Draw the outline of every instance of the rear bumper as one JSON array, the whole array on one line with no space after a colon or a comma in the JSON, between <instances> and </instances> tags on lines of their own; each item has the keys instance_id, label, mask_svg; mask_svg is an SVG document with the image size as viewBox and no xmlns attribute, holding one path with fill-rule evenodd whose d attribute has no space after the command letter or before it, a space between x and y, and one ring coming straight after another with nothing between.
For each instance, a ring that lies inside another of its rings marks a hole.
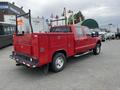
<instances>
[{"instance_id":1,"label":"rear bumper","mask_svg":"<svg viewBox=\"0 0 120 90\"><path fill-rule=\"evenodd\" d=\"M14 60L18 63L26 66L31 68L35 68L39 66L39 60L37 59L35 59L29 56L25 55L19 53L13 52L11 56L10 54L10 58Z\"/></svg>"}]
</instances>

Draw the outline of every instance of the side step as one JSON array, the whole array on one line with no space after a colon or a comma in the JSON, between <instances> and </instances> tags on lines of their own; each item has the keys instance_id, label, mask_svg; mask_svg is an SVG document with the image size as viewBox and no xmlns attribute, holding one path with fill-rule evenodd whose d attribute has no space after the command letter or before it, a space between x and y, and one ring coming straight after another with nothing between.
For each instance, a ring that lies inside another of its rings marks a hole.
<instances>
[{"instance_id":1,"label":"side step","mask_svg":"<svg viewBox=\"0 0 120 90\"><path fill-rule=\"evenodd\" d=\"M73 57L79 57L90 53L92 51L89 51L81 54L77 54Z\"/></svg>"}]
</instances>

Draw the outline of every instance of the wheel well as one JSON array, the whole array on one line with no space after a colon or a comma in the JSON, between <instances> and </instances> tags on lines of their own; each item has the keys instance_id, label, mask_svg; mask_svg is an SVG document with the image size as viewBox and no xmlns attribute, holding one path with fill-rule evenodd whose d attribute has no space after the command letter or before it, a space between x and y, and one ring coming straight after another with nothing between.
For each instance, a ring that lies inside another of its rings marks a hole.
<instances>
[{"instance_id":1,"label":"wheel well","mask_svg":"<svg viewBox=\"0 0 120 90\"><path fill-rule=\"evenodd\" d=\"M58 50L60 51L56 51L53 55L52 58L58 53L62 53L66 56L64 57L67 57L67 54L65 50Z\"/></svg>"}]
</instances>

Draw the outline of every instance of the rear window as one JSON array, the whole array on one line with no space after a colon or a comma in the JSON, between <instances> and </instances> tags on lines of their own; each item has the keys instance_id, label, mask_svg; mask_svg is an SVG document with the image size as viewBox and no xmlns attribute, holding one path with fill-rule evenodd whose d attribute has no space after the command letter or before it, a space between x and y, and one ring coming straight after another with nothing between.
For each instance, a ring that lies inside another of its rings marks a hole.
<instances>
[{"instance_id":1,"label":"rear window","mask_svg":"<svg viewBox=\"0 0 120 90\"><path fill-rule=\"evenodd\" d=\"M84 30L86 34L90 35L92 32L89 28L85 27L84 26Z\"/></svg>"},{"instance_id":2,"label":"rear window","mask_svg":"<svg viewBox=\"0 0 120 90\"><path fill-rule=\"evenodd\" d=\"M66 32L71 32L70 27L52 27L50 30L50 32L63 32L68 33Z\"/></svg>"}]
</instances>

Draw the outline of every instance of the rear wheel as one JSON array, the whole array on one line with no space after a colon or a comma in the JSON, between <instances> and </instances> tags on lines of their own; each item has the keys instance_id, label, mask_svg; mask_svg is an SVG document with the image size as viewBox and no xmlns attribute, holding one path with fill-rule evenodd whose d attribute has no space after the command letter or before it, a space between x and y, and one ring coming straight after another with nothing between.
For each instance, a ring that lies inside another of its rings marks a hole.
<instances>
[{"instance_id":1,"label":"rear wheel","mask_svg":"<svg viewBox=\"0 0 120 90\"><path fill-rule=\"evenodd\" d=\"M62 53L58 53L54 55L52 63L50 65L51 70L54 72L58 72L63 70L65 66L66 62L66 58L64 54Z\"/></svg>"},{"instance_id":2,"label":"rear wheel","mask_svg":"<svg viewBox=\"0 0 120 90\"><path fill-rule=\"evenodd\" d=\"M95 48L93 50L93 54L95 55L99 55L101 51L101 45L99 44L97 44Z\"/></svg>"}]
</instances>

